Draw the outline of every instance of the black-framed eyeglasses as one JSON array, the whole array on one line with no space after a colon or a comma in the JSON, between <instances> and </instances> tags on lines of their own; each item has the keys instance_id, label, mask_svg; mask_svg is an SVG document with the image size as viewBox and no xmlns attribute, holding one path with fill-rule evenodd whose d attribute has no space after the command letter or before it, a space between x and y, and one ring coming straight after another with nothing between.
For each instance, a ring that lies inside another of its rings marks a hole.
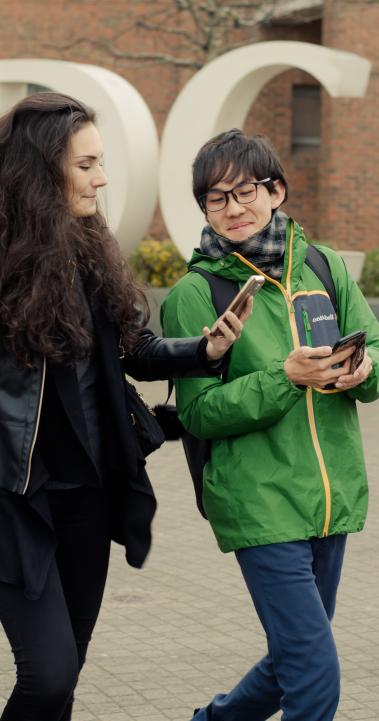
<instances>
[{"instance_id":1,"label":"black-framed eyeglasses","mask_svg":"<svg viewBox=\"0 0 379 721\"><path fill-rule=\"evenodd\" d=\"M201 206L209 212L217 212L223 210L227 205L229 199L228 195L232 195L235 201L242 205L251 203L255 201L257 197L258 186L271 181L271 177L257 181L244 182L227 191L224 191L216 189L209 190L206 194L200 196L199 199Z\"/></svg>"}]
</instances>

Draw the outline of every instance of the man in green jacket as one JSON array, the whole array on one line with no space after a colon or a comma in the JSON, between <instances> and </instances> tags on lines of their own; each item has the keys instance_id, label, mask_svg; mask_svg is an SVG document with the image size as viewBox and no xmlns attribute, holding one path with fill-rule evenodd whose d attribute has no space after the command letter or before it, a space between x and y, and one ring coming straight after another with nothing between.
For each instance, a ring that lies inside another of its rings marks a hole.
<instances>
[{"instance_id":1,"label":"man in green jacket","mask_svg":"<svg viewBox=\"0 0 379 721\"><path fill-rule=\"evenodd\" d=\"M176 382L178 410L185 428L200 438L212 439L212 455L204 470L203 504L222 552L234 551L268 640L268 652L228 694L218 694L208 706L195 712L196 721L264 721L282 708L284 721L332 721L339 700L339 665L331 628L347 533L362 530L367 512L367 481L355 400L370 402L379 397L379 325L356 284L350 279L342 259L330 248L323 248L336 287L338 316L319 277L305 263L307 244L302 228L279 209L287 197L287 182L277 155L267 140L257 136L250 138L233 129L212 139L200 149L193 166L193 193L208 222L189 264L243 284L251 274L265 275L265 284L254 300L254 311L232 351L227 379L184 379ZM209 327L217 320L207 279L191 271L171 290L161 314L167 336L193 336L200 323ZM368 332L364 360L354 373L350 372L351 347L332 354L332 347L337 339L359 329Z\"/></svg>"}]
</instances>

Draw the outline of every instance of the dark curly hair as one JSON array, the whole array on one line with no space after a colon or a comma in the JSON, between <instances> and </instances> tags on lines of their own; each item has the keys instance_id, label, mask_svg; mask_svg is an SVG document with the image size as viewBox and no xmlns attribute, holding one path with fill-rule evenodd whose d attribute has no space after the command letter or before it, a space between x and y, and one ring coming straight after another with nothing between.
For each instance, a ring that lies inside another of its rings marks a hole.
<instances>
[{"instance_id":1,"label":"dark curly hair","mask_svg":"<svg viewBox=\"0 0 379 721\"><path fill-rule=\"evenodd\" d=\"M64 169L70 138L85 125L95 121L95 112L79 101L63 94L45 92L32 95L22 100L0 119L0 315L1 341L5 349L13 353L20 362L30 365L33 352L43 353L49 361L57 363L85 356L90 350L93 340L83 325L83 300L75 285L75 268L91 301L95 297L101 299L109 318L119 326L122 345L126 350L131 349L137 338L141 327L148 319L147 303L142 291L135 285L117 244L100 212L88 217L73 217L68 207Z\"/></svg>"}]
</instances>

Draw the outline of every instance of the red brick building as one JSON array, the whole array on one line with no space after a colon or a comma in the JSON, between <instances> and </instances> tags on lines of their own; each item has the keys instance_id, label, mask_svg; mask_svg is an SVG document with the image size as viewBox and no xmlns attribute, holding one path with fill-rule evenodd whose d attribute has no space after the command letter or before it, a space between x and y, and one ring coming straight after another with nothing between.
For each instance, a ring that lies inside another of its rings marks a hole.
<instances>
[{"instance_id":1,"label":"red brick building","mask_svg":"<svg viewBox=\"0 0 379 721\"><path fill-rule=\"evenodd\" d=\"M370 60L373 65L366 97L358 99L331 98L311 76L296 70L287 71L266 85L252 107L246 122L247 131L266 133L277 147L288 173L291 191L286 210L303 224L309 236L328 241L345 248L366 249L378 247L379 197L376 192L379 158L378 112L379 108L379 0L281 0L261 3L261 21L249 28L237 28L225 35L227 48L233 41L256 42L271 40L298 40L356 53ZM205 50L192 43L185 45L185 32L196 40L196 34L188 14L176 11L174 0L155 0L151 2L127 0L28 0L23 3L2 0L0 11L0 58L28 57L53 58L101 65L127 78L147 101L160 132L168 112L179 91L195 71L196 67L125 57L125 53L170 55L175 58L191 58L200 65ZM176 32L163 32L147 26L161 22L165 11L169 13L166 27ZM157 212L152 229L156 235L165 235L164 224ZM255 17L257 3L252 3L251 18Z\"/></svg>"}]
</instances>

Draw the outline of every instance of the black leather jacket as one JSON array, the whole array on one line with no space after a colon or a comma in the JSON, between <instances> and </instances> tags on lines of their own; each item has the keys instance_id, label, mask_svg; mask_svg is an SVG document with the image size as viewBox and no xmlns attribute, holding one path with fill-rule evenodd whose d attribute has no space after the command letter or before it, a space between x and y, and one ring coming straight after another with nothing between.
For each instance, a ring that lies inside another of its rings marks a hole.
<instances>
[{"instance_id":1,"label":"black leather jacket","mask_svg":"<svg viewBox=\"0 0 379 721\"><path fill-rule=\"evenodd\" d=\"M22 494L26 493L30 477L31 463L37 436L44 389L46 370L46 361L41 355L35 354L32 368L19 366L10 355L0 350L0 489ZM209 364L206 359L205 346L205 339L198 338L168 339L157 337L147 329L141 332L141 337L133 352L120 362L117 352L116 328L105 318L105 314L98 313L95 322L96 328L109 359L110 376L114 378L119 387L124 380L123 371L138 380L152 380L218 373L218 364Z\"/></svg>"}]
</instances>

